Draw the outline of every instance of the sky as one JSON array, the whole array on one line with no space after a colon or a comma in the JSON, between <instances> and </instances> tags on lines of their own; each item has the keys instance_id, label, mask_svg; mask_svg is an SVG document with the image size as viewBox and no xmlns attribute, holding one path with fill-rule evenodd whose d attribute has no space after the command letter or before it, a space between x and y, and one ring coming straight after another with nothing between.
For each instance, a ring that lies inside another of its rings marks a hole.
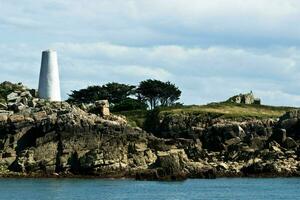
<instances>
[{"instance_id":1,"label":"sky","mask_svg":"<svg viewBox=\"0 0 300 200\"><path fill-rule=\"evenodd\" d=\"M233 95L253 91L256 96L261 98L263 104L273 105L300 106L300 0L294 0L109 0L0 0L0 82L5 81L20 82L32 88L37 88L40 67L41 51L48 49L55 49L58 53L62 93L65 100L72 90L77 90L92 85L100 85L110 82L117 82L136 85L141 81L147 79L156 79L173 82L182 90L182 96L180 101L186 104L203 104L225 100Z\"/></svg>"}]
</instances>

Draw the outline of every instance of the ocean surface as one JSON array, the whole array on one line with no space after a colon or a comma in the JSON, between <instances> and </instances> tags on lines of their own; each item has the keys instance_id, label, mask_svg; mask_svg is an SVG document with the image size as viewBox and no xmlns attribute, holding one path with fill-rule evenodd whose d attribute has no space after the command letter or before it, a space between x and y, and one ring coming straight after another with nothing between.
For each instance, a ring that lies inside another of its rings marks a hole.
<instances>
[{"instance_id":1,"label":"ocean surface","mask_svg":"<svg viewBox=\"0 0 300 200\"><path fill-rule=\"evenodd\" d=\"M240 178L207 180L199 179L193 179L180 182L166 182L146 181L124 180L79 179L0 179L0 199L14 200L19 199L41 200L45 199L49 200L94 199L125 199L138 200L153 199L157 200L162 199L168 199L172 200L181 199L246 199L253 200L262 199L266 200L285 199L300 199L300 178L294 178L253 179Z\"/></svg>"}]
</instances>

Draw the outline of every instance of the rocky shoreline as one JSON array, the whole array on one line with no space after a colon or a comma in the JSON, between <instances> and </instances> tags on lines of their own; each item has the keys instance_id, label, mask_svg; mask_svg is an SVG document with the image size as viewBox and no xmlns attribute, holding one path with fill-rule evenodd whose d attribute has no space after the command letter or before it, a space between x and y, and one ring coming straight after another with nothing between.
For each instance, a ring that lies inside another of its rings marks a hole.
<instances>
[{"instance_id":1,"label":"rocky shoreline","mask_svg":"<svg viewBox=\"0 0 300 200\"><path fill-rule=\"evenodd\" d=\"M187 178L247 177L294 177L300 175L299 145L300 133L300 110L294 110L287 113L279 119L249 119L245 120L223 119L218 116L199 116L180 114L182 115L164 116L158 120L150 133L139 128L130 126L124 117L110 114L102 101L94 105L93 110L99 110L99 114L93 114L84 109L64 102L50 102L36 98L32 91L21 85L19 90L12 93L7 97L8 102L0 104L0 177L86 177L109 178L134 178L138 180L183 180Z\"/></svg>"}]
</instances>

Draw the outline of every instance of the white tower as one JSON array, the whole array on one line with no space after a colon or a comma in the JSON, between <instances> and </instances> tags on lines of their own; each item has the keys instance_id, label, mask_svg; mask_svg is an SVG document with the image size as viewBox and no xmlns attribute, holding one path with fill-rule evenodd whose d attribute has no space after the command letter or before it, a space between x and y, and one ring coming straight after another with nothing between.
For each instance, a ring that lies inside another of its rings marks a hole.
<instances>
[{"instance_id":1,"label":"white tower","mask_svg":"<svg viewBox=\"0 0 300 200\"><path fill-rule=\"evenodd\" d=\"M59 72L57 59L57 55L56 51L52 50L47 50L42 52L41 70L40 71L39 83L38 94L40 98L46 99L52 101L61 101L60 87Z\"/></svg>"}]
</instances>

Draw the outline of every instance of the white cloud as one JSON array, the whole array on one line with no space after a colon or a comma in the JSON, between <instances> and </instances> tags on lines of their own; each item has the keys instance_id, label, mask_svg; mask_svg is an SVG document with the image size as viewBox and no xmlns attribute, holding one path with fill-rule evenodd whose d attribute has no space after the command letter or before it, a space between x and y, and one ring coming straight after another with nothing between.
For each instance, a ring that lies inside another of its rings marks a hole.
<instances>
[{"instance_id":1,"label":"white cloud","mask_svg":"<svg viewBox=\"0 0 300 200\"><path fill-rule=\"evenodd\" d=\"M22 81L32 87L36 87L39 70L41 49L54 48L58 51L64 97L73 89L77 89L94 84L103 84L110 81L124 82L134 84L146 78L154 78L173 81L183 90L183 102L188 103L206 103L210 101L220 101L235 93L253 91L260 95L265 103L270 104L300 105L300 84L298 80L300 75L300 2L296 0L172 0L165 1L157 0L91 0L87 1L59 0L45 0L41 1L31 0L0 0L0 71L0 80Z\"/></svg>"},{"instance_id":2,"label":"white cloud","mask_svg":"<svg viewBox=\"0 0 300 200\"><path fill-rule=\"evenodd\" d=\"M298 48L277 48L273 51L269 50L265 52L255 49L247 49L213 46L209 48L183 47L174 45L168 46L142 47L132 47L102 42L98 43L55 43L50 46L58 50L64 98L72 90L82 88L88 85L103 84L114 81L135 84L142 80L150 78L160 79L165 81L170 80L180 87L184 93L182 99L186 104L197 103L206 103L212 101L221 101L236 93L253 91L260 95L266 104L300 105L299 97L300 97L298 78L300 74L300 60ZM27 83L32 87L36 86L39 69L40 53L38 49L31 48L27 45L8 46L2 45L0 49L0 53L11 52L10 56L0 59L0 61L10 67L1 68L0 80L5 80L13 74L17 75L12 79Z\"/></svg>"},{"instance_id":3,"label":"white cloud","mask_svg":"<svg viewBox=\"0 0 300 200\"><path fill-rule=\"evenodd\" d=\"M117 66L113 67L113 72L118 75L121 76L125 76L133 78L137 80L154 79L158 79L163 81L167 81L170 77L171 79L171 74L167 71L165 69L152 67L142 66L120 65L122 66Z\"/></svg>"},{"instance_id":4,"label":"white cloud","mask_svg":"<svg viewBox=\"0 0 300 200\"><path fill-rule=\"evenodd\" d=\"M37 1L33 0L18 1L14 0L9 1L0 0L1 21L6 24L10 24L23 30L25 26L29 26L32 30L24 30L29 33L36 33L38 28L39 35L35 39L40 41L44 40L43 33L57 40L51 42L76 40L85 41L91 40L110 42L129 45L159 45L163 44L200 45L215 45L220 44L234 46L246 45L251 46L280 44L284 45L299 44L300 36L300 28L299 24L300 14L300 2L296 0L181 0L170 0L166 1L156 0L151 1L147 0L99 0L80 1L66 0L62 1L52 0Z\"/></svg>"}]
</instances>

